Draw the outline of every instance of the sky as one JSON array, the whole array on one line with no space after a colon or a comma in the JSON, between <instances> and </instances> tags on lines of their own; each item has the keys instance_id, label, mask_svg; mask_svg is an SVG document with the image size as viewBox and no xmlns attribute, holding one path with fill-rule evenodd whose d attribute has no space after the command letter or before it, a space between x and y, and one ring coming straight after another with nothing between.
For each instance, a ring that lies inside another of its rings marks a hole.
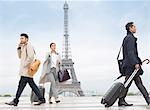
<instances>
[{"instance_id":1,"label":"sky","mask_svg":"<svg viewBox=\"0 0 150 110\"><path fill-rule=\"evenodd\" d=\"M74 66L77 77L81 84L82 89L86 92L91 91L95 91L101 94L105 93L108 88L114 83L114 79L120 75L118 69L116 58L123 39L126 35L125 24L128 22L133 21L137 28L137 32L135 35L138 39L138 45L139 55L141 59L150 58L150 35L149 31L150 27L150 2L138 0L130 1L123 0L123 1L118 0L114 1L109 0L105 1L89 1L83 0L84 1L77 0L79 1L67 1L69 6L69 37L72 59L74 62ZM43 62L45 58L45 53L49 51L49 44L54 41L57 45L57 51L62 55L63 41L63 23L64 15L63 6L65 1L44 1L40 0L26 1L14 1L16 0L7 1L1 0L0 3L0 94L15 94L18 84L19 78L20 78L18 74L19 70L19 58L18 60L16 49L19 42L20 34L22 33L26 33L30 36L30 41L34 47L36 51L38 58ZM150 65L142 65L145 72L142 77L143 82L148 91L150 91ZM39 70L34 79L37 84L41 73L42 65L41 65ZM130 92L138 92L138 90L135 86L135 84L131 85ZM30 89L28 85L23 93L28 94ZM122 78L118 81L124 81L124 78Z\"/></svg>"}]
</instances>

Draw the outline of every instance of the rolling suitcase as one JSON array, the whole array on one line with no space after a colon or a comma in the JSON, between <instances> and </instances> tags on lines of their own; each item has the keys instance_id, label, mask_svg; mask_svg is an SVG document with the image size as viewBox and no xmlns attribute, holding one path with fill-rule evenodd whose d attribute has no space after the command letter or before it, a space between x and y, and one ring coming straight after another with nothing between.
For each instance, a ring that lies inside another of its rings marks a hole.
<instances>
[{"instance_id":1,"label":"rolling suitcase","mask_svg":"<svg viewBox=\"0 0 150 110\"><path fill-rule=\"evenodd\" d=\"M113 105L115 102L120 96L122 92L122 90L124 90L132 80L138 71L139 70L134 70L134 71L127 81L126 82L125 84L124 84L120 82L114 83L111 87L105 94L102 98L101 100L101 104L104 104L106 106L104 107L109 107Z\"/></svg>"},{"instance_id":2,"label":"rolling suitcase","mask_svg":"<svg viewBox=\"0 0 150 110\"><path fill-rule=\"evenodd\" d=\"M39 101L37 96L32 90L31 93L30 99L31 103L36 102L38 102ZM45 88L41 86L38 87L42 96L44 97L45 93Z\"/></svg>"}]
</instances>

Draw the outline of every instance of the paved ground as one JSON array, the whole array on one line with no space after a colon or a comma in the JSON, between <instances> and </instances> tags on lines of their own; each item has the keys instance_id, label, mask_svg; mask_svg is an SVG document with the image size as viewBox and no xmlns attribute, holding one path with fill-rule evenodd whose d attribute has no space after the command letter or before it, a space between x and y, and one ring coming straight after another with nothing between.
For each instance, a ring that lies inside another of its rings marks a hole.
<instances>
[{"instance_id":1,"label":"paved ground","mask_svg":"<svg viewBox=\"0 0 150 110\"><path fill-rule=\"evenodd\" d=\"M112 107L108 108L106 108L101 104L100 103L101 97L60 97L61 101L61 103L57 104L51 104L51 105L47 103L43 105L39 106L35 106L32 104L30 104L30 102L29 97L22 97L20 98L20 102L18 106L16 107L5 105L4 103L9 101L13 99L8 97L4 98L0 97L0 110L150 110L150 106L147 106L147 105L144 100L142 96L128 96L126 100L130 103L132 103L135 105L131 107L118 107L116 102Z\"/></svg>"}]
</instances>

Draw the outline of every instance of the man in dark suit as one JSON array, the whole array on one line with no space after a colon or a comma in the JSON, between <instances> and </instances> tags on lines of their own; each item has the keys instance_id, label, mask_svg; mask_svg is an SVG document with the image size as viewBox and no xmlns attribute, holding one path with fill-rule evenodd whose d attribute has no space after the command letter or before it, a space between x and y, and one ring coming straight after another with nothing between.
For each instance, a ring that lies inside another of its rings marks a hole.
<instances>
[{"instance_id":1,"label":"man in dark suit","mask_svg":"<svg viewBox=\"0 0 150 110\"><path fill-rule=\"evenodd\" d=\"M133 80L145 99L148 105L150 104L150 100L149 95L147 91L142 82L140 75L144 74L143 73L143 71L141 67L142 63L142 62L138 55L137 44L137 38L132 34L136 33L136 27L133 22L130 22L126 24L127 36L124 38L123 43L123 70L125 74L125 82L126 82L135 69L139 69L139 70L136 75L133 79ZM131 106L134 104L128 104L125 100L125 98L127 94L128 90L131 85L132 81L131 82L128 86L123 92L119 99L118 106Z\"/></svg>"}]
</instances>

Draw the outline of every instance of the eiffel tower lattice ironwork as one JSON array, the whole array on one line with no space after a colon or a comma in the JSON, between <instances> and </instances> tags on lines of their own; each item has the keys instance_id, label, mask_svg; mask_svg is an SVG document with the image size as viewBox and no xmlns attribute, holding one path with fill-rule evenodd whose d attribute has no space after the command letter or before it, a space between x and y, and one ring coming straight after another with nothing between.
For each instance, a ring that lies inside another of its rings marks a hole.
<instances>
[{"instance_id":1,"label":"eiffel tower lattice ironwork","mask_svg":"<svg viewBox=\"0 0 150 110\"><path fill-rule=\"evenodd\" d=\"M70 83L69 81L64 83L59 83L57 86L58 93L60 94L64 92L67 92L76 94L78 96L84 96L83 92L81 88L81 84L80 83L77 79L73 65L74 65L74 63L70 57L71 56L70 52L71 53L69 49L70 49L69 46L69 42L68 27L68 10L69 8L67 3L66 1L63 8L64 10L64 46L63 44L64 49L62 55L63 55L62 62L62 69L67 69L69 71L71 78L72 81Z\"/></svg>"}]
</instances>

